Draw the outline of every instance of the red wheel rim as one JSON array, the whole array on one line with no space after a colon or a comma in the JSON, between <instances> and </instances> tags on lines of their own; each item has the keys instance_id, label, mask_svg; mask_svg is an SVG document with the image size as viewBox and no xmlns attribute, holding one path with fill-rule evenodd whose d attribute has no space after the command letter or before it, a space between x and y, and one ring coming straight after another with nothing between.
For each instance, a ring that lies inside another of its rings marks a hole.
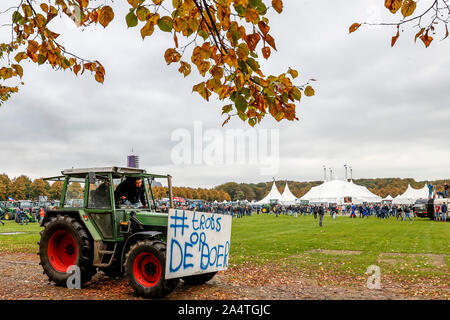
<instances>
[{"instance_id":1,"label":"red wheel rim","mask_svg":"<svg viewBox=\"0 0 450 320\"><path fill-rule=\"evenodd\" d=\"M148 252L140 253L136 258L133 263L133 271L135 279L142 285L146 287L151 287L157 284L161 277L161 266L160 262L157 257L153 254Z\"/></svg>"},{"instance_id":2,"label":"red wheel rim","mask_svg":"<svg viewBox=\"0 0 450 320\"><path fill-rule=\"evenodd\" d=\"M51 264L57 272L63 272L65 273L70 266L75 265L77 258L77 247L76 242L73 236L70 232L63 230L59 230L52 235L49 241L48 250L48 257Z\"/></svg>"}]
</instances>

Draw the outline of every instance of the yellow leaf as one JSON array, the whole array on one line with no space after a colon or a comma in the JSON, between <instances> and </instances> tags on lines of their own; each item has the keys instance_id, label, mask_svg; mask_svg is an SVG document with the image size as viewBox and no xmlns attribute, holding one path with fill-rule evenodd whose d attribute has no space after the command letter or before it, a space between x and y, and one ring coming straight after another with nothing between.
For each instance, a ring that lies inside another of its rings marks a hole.
<instances>
[{"instance_id":1,"label":"yellow leaf","mask_svg":"<svg viewBox=\"0 0 450 320\"><path fill-rule=\"evenodd\" d=\"M307 86L305 89L305 91L304 91L306 96L311 97L309 96L313 96L315 95L315 91L314 90L311 86Z\"/></svg>"},{"instance_id":2,"label":"yellow leaf","mask_svg":"<svg viewBox=\"0 0 450 320\"><path fill-rule=\"evenodd\" d=\"M403 2L403 0L385 0L385 7L389 9L391 13L395 14L402 6Z\"/></svg>"},{"instance_id":3,"label":"yellow leaf","mask_svg":"<svg viewBox=\"0 0 450 320\"><path fill-rule=\"evenodd\" d=\"M245 17L246 21L248 22L257 23L259 19L259 15L257 11L255 9L249 8L246 10Z\"/></svg>"},{"instance_id":4,"label":"yellow leaf","mask_svg":"<svg viewBox=\"0 0 450 320\"><path fill-rule=\"evenodd\" d=\"M100 10L99 19L99 23L105 28L114 18L114 13L111 7L109 6L105 6Z\"/></svg>"},{"instance_id":5,"label":"yellow leaf","mask_svg":"<svg viewBox=\"0 0 450 320\"><path fill-rule=\"evenodd\" d=\"M141 35L144 40L146 36L151 36L153 34L154 30L154 25L153 21L149 20L148 20L144 27L141 30Z\"/></svg>"},{"instance_id":6,"label":"yellow leaf","mask_svg":"<svg viewBox=\"0 0 450 320\"><path fill-rule=\"evenodd\" d=\"M103 83L104 81L104 74L101 72L97 71L95 75L96 82L97 80L99 83Z\"/></svg>"},{"instance_id":7,"label":"yellow leaf","mask_svg":"<svg viewBox=\"0 0 450 320\"><path fill-rule=\"evenodd\" d=\"M13 64L12 66L19 76L21 79L23 76L23 70L22 66L21 66L17 64Z\"/></svg>"},{"instance_id":8,"label":"yellow leaf","mask_svg":"<svg viewBox=\"0 0 450 320\"><path fill-rule=\"evenodd\" d=\"M405 0L405 2L404 2L401 10L402 14L405 18L412 15L414 12L416 8L416 2L412 0Z\"/></svg>"},{"instance_id":9,"label":"yellow leaf","mask_svg":"<svg viewBox=\"0 0 450 320\"><path fill-rule=\"evenodd\" d=\"M184 77L188 76L190 74L191 70L191 65L183 61L181 61L180 64L181 65L178 71L184 75Z\"/></svg>"},{"instance_id":10,"label":"yellow leaf","mask_svg":"<svg viewBox=\"0 0 450 320\"><path fill-rule=\"evenodd\" d=\"M43 2L40 6L40 8L41 8L43 12L48 13L48 9L49 9L48 5L44 3Z\"/></svg>"},{"instance_id":11,"label":"yellow leaf","mask_svg":"<svg viewBox=\"0 0 450 320\"><path fill-rule=\"evenodd\" d=\"M221 81L220 80L222 79L224 72L223 68L215 66L213 66L210 71L210 72L214 79Z\"/></svg>"},{"instance_id":12,"label":"yellow leaf","mask_svg":"<svg viewBox=\"0 0 450 320\"><path fill-rule=\"evenodd\" d=\"M180 60L181 56L175 49L171 48L170 48L166 50L164 57L168 65L172 63L173 62L177 62Z\"/></svg>"},{"instance_id":13,"label":"yellow leaf","mask_svg":"<svg viewBox=\"0 0 450 320\"><path fill-rule=\"evenodd\" d=\"M288 73L292 76L293 80L294 79L298 77L298 71L297 71L293 69L289 69Z\"/></svg>"},{"instance_id":14,"label":"yellow leaf","mask_svg":"<svg viewBox=\"0 0 450 320\"><path fill-rule=\"evenodd\" d=\"M276 12L281 13L283 9L283 4L282 0L272 0L272 5Z\"/></svg>"}]
</instances>

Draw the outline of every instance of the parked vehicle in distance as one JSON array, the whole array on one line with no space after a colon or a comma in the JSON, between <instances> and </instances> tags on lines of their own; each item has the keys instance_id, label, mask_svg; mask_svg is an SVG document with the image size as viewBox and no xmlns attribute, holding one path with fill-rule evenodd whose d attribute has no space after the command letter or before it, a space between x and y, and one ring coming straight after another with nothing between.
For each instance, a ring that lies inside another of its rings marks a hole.
<instances>
[{"instance_id":1,"label":"parked vehicle in distance","mask_svg":"<svg viewBox=\"0 0 450 320\"><path fill-rule=\"evenodd\" d=\"M428 215L427 207L428 201L427 199L417 199L413 206L413 211L416 216L421 217L427 217Z\"/></svg>"}]
</instances>

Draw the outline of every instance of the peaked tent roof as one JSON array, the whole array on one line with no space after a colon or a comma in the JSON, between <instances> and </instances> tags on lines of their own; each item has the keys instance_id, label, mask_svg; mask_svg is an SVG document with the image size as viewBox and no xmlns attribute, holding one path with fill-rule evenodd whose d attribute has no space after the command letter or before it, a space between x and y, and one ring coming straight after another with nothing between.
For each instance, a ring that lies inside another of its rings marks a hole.
<instances>
[{"instance_id":1,"label":"peaked tent roof","mask_svg":"<svg viewBox=\"0 0 450 320\"><path fill-rule=\"evenodd\" d=\"M263 199L258 202L258 204L266 204L270 203L270 200L279 200L283 197L282 196L276 186L275 182L274 180L272 187L270 191Z\"/></svg>"},{"instance_id":2,"label":"peaked tent roof","mask_svg":"<svg viewBox=\"0 0 450 320\"><path fill-rule=\"evenodd\" d=\"M311 188L300 200L308 200L311 202L321 202L336 203L340 204L344 203L344 197L352 197L352 202L381 202L381 197L378 196L369 191L366 187L354 184L353 181L333 180L331 181L327 181L318 186Z\"/></svg>"},{"instance_id":3,"label":"peaked tent roof","mask_svg":"<svg viewBox=\"0 0 450 320\"><path fill-rule=\"evenodd\" d=\"M428 199L429 191L427 185L425 184L423 188L419 189L413 189L409 183L408 186L404 193L396 197L397 201L404 202L415 202L415 200L420 199ZM399 200L404 198L404 201Z\"/></svg>"},{"instance_id":4,"label":"peaked tent roof","mask_svg":"<svg viewBox=\"0 0 450 320\"><path fill-rule=\"evenodd\" d=\"M278 200L284 204L295 204L298 198L297 197L293 195L288 186L288 184L286 180L286 185L282 195L281 194L281 198Z\"/></svg>"},{"instance_id":5,"label":"peaked tent roof","mask_svg":"<svg viewBox=\"0 0 450 320\"><path fill-rule=\"evenodd\" d=\"M388 196L383 199L384 200L392 201L393 199L393 197L389 194Z\"/></svg>"}]
</instances>

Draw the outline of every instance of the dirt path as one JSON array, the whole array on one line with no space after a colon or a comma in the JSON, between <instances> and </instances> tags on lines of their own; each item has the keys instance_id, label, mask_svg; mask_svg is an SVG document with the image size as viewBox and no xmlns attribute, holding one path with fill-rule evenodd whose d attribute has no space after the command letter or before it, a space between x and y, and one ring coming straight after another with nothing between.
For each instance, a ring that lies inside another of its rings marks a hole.
<instances>
[{"instance_id":1,"label":"dirt path","mask_svg":"<svg viewBox=\"0 0 450 320\"><path fill-rule=\"evenodd\" d=\"M430 298L426 295L418 295L419 290L389 281L383 282L382 290L370 290L366 288L364 279L359 279L351 285L326 285L327 281L319 282L309 278L297 271L287 273L272 265L263 267L247 266L231 267L228 271L219 273L209 282L201 286L189 286L182 284L165 299L237 299L241 300L252 299L278 300L305 299L411 299ZM71 290L54 286L42 272L37 255L26 253L1 253L0 258L0 299L128 299L141 299L134 296L131 288L125 279L111 279L100 273L96 275L86 288L79 290ZM448 299L448 288L441 293L437 298Z\"/></svg>"}]
</instances>

